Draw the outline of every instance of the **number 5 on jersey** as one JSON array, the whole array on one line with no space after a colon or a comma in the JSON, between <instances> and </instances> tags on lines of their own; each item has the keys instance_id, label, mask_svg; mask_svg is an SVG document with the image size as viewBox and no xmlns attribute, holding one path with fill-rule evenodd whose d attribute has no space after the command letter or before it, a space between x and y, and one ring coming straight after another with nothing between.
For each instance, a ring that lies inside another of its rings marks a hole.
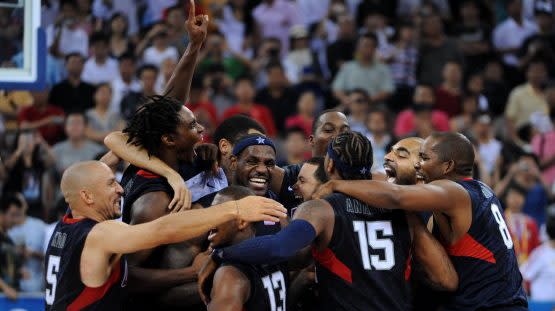
<instances>
[{"instance_id":1,"label":"number 5 on jersey","mask_svg":"<svg viewBox=\"0 0 555 311\"><path fill-rule=\"evenodd\" d=\"M51 305L54 303L56 291L57 281L56 273L59 271L60 263L60 257L58 256L50 255L48 261L47 268L46 281L50 288L51 289L47 288L45 298L47 305Z\"/></svg>"},{"instance_id":2,"label":"number 5 on jersey","mask_svg":"<svg viewBox=\"0 0 555 311\"><path fill-rule=\"evenodd\" d=\"M386 237L393 236L392 226L390 221L371 221L367 222L361 221L353 221L353 226L354 230L358 235L363 265L365 270L372 270L372 267L377 270L389 270L395 265L394 246L393 241L389 238L384 238ZM380 255L370 255L369 246L374 250L384 250L384 259L380 259ZM382 232L383 238L378 238L378 231Z\"/></svg>"}]
</instances>

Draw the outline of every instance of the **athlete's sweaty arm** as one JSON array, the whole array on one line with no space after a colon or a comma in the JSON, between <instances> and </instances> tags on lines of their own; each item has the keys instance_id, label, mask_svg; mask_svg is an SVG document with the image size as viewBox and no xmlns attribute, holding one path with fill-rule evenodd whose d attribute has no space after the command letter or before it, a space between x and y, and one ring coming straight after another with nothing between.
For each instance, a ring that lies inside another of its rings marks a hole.
<instances>
[{"instance_id":1,"label":"athlete's sweaty arm","mask_svg":"<svg viewBox=\"0 0 555 311\"><path fill-rule=\"evenodd\" d=\"M246 276L236 268L232 266L222 266L216 271L213 282L214 286L213 286L210 294L211 300L207 307L207 311L239 311L243 310L245 304L249 298L251 290L251 286L250 282Z\"/></svg>"},{"instance_id":2,"label":"athlete's sweaty arm","mask_svg":"<svg viewBox=\"0 0 555 311\"><path fill-rule=\"evenodd\" d=\"M353 197L375 207L390 209L401 209L409 211L439 211L448 213L464 204L470 205L470 197L463 187L449 180L438 180L427 184L409 185L398 185L382 181L364 180L331 180L320 187L314 197L323 197L335 192L340 192Z\"/></svg>"}]
</instances>

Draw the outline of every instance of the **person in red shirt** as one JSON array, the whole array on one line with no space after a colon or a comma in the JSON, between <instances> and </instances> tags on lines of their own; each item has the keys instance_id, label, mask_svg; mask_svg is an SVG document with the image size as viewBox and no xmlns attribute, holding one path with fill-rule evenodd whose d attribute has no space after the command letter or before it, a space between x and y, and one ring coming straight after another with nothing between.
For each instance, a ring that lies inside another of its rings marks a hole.
<instances>
[{"instance_id":1,"label":"person in red shirt","mask_svg":"<svg viewBox=\"0 0 555 311\"><path fill-rule=\"evenodd\" d=\"M63 110L59 107L48 104L48 89L33 92L33 105L22 109L18 116L18 123L21 129L38 130L38 131L46 142L51 146L63 139L64 135L64 121L65 115Z\"/></svg>"},{"instance_id":2,"label":"person in red shirt","mask_svg":"<svg viewBox=\"0 0 555 311\"><path fill-rule=\"evenodd\" d=\"M268 135L268 136L275 137L277 133L274 121L271 112L267 107L254 103L255 90L252 78L245 76L241 76L236 80L235 87L235 95L238 101L238 103L225 111L223 117L226 118L239 114L244 114L258 121L265 129Z\"/></svg>"},{"instance_id":3,"label":"person in red shirt","mask_svg":"<svg viewBox=\"0 0 555 311\"><path fill-rule=\"evenodd\" d=\"M285 123L286 129L295 127L299 127L303 129L307 138L312 134L312 127L317 108L316 97L312 91L307 91L302 93L298 100L297 105L297 114L287 118Z\"/></svg>"},{"instance_id":4,"label":"person in red shirt","mask_svg":"<svg viewBox=\"0 0 555 311\"><path fill-rule=\"evenodd\" d=\"M204 126L205 130L203 135L204 137L204 142L212 142L212 136L216 128L219 124L219 120L215 106L208 98L202 79L197 77L193 77L190 90L189 101L186 105L194 114L198 122Z\"/></svg>"},{"instance_id":5,"label":"person in red shirt","mask_svg":"<svg viewBox=\"0 0 555 311\"><path fill-rule=\"evenodd\" d=\"M451 61L446 63L443 68L443 83L435 90L436 102L435 109L445 112L449 118L453 118L461 113L462 73L462 69L459 63Z\"/></svg>"}]
</instances>

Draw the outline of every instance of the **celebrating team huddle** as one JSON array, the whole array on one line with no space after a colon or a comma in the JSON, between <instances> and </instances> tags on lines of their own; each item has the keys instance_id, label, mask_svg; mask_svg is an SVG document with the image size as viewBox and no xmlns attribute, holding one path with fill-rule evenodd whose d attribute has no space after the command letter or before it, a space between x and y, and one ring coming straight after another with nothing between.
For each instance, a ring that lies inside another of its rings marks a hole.
<instances>
[{"instance_id":1,"label":"celebrating team huddle","mask_svg":"<svg viewBox=\"0 0 555 311\"><path fill-rule=\"evenodd\" d=\"M123 131L110 134L104 141L111 151L99 161L82 162L69 167L62 176L61 189L70 210L57 225L46 253L46 310L277 310L527 310L527 302L511 238L495 195L489 187L473 178L474 150L469 140L458 133L436 133L425 139L409 138L398 141L384 157L385 176L371 173L373 162L372 144L363 134L351 131L345 114L332 110L323 111L315 120L310 138L313 158L302 165L276 167L277 147L256 121L241 115L225 119L213 134L215 145L202 144L203 127L182 103L187 99L199 49L206 33L207 18L190 13L188 27L192 39L166 88L166 95L147 98ZM130 162L119 185L113 172L121 160Z\"/></svg>"}]
</instances>

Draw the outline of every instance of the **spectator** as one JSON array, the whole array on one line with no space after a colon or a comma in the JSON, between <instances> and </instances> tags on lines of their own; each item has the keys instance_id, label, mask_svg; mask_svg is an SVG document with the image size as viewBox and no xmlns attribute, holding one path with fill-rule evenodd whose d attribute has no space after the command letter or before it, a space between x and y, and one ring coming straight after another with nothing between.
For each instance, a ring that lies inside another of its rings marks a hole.
<instances>
[{"instance_id":1,"label":"spectator","mask_svg":"<svg viewBox=\"0 0 555 311\"><path fill-rule=\"evenodd\" d=\"M86 123L86 117L80 113L71 113L66 118L66 122L65 129L67 140L61 142L53 146L53 151L56 161L55 166L57 177L61 176L66 168L75 163L94 159L97 154L104 151L104 148L97 144L87 139L85 135Z\"/></svg>"},{"instance_id":2,"label":"spectator","mask_svg":"<svg viewBox=\"0 0 555 311\"><path fill-rule=\"evenodd\" d=\"M436 90L436 102L435 109L445 112L449 118L451 118L459 114L461 110L461 102L462 72L460 64L453 62L447 62L443 69L443 82Z\"/></svg>"},{"instance_id":3,"label":"spectator","mask_svg":"<svg viewBox=\"0 0 555 311\"><path fill-rule=\"evenodd\" d=\"M388 110L382 107L374 107L369 111L366 124L367 129L366 134L367 138L371 141L374 161L372 168L372 172L385 172L383 165L385 156L389 151L395 140L390 133L390 119Z\"/></svg>"},{"instance_id":4,"label":"spectator","mask_svg":"<svg viewBox=\"0 0 555 311\"><path fill-rule=\"evenodd\" d=\"M112 100L110 104L110 112L120 115L121 111L121 102L125 96L132 92L140 92L141 86L135 75L136 69L136 60L133 54L124 54L118 58L119 66L119 73L118 77L114 78L111 83L112 93Z\"/></svg>"},{"instance_id":5,"label":"spectator","mask_svg":"<svg viewBox=\"0 0 555 311\"><path fill-rule=\"evenodd\" d=\"M142 88L140 92L131 91L121 100L120 114L122 118L126 121L132 120L131 119L139 105L142 103L142 98L152 96L158 94L155 90L155 85L158 74L158 68L152 65L143 65L138 71L140 82Z\"/></svg>"},{"instance_id":6,"label":"spectator","mask_svg":"<svg viewBox=\"0 0 555 311\"><path fill-rule=\"evenodd\" d=\"M461 50L465 57L466 69L466 73L472 73L484 67L488 58L492 53L492 49L490 43L491 37L490 39L491 30L480 18L480 12L476 1L472 0L463 0L460 9L460 18L461 22L456 27L455 32Z\"/></svg>"},{"instance_id":7,"label":"spectator","mask_svg":"<svg viewBox=\"0 0 555 311\"><path fill-rule=\"evenodd\" d=\"M223 65L219 64L212 64L203 75L203 84L208 87L208 96L211 102L213 102L217 110L219 118L221 118L226 110L234 104L232 80L226 75Z\"/></svg>"},{"instance_id":8,"label":"spectator","mask_svg":"<svg viewBox=\"0 0 555 311\"><path fill-rule=\"evenodd\" d=\"M166 58L162 63L160 67L159 73L157 77L155 87L156 93L161 94L163 94L164 91L168 81L169 81L177 65L177 62L171 58Z\"/></svg>"},{"instance_id":9,"label":"spectator","mask_svg":"<svg viewBox=\"0 0 555 311\"><path fill-rule=\"evenodd\" d=\"M474 73L469 76L467 81L465 91L468 96L472 96L476 97L477 103L477 109L483 111L489 111L490 109L488 98L484 94L485 90L484 79L482 73Z\"/></svg>"},{"instance_id":10,"label":"spectator","mask_svg":"<svg viewBox=\"0 0 555 311\"><path fill-rule=\"evenodd\" d=\"M496 26L493 33L493 44L497 52L503 55L503 61L507 66L514 67L518 66L518 59L516 53L523 43L526 38L537 32L537 26L531 22L523 18L522 13L522 0L508 0L506 7L508 15L506 20Z\"/></svg>"},{"instance_id":11,"label":"spectator","mask_svg":"<svg viewBox=\"0 0 555 311\"><path fill-rule=\"evenodd\" d=\"M265 129L268 135L268 136L275 137L277 133L272 115L270 110L264 106L254 103L254 82L250 77L244 76L235 81L235 95L238 101L237 104L227 109L222 117L227 118L237 114L243 114L248 116L259 122Z\"/></svg>"},{"instance_id":12,"label":"spectator","mask_svg":"<svg viewBox=\"0 0 555 311\"><path fill-rule=\"evenodd\" d=\"M413 102L411 108L406 109L399 113L395 121L394 134L398 137L403 137L416 130L415 117L415 113L422 111L431 111L431 126L433 130L440 131L449 131L449 121L448 117L444 112L436 110L432 110L435 104L435 95L433 89L430 85L422 85L424 84L416 86L412 100Z\"/></svg>"},{"instance_id":13,"label":"spectator","mask_svg":"<svg viewBox=\"0 0 555 311\"><path fill-rule=\"evenodd\" d=\"M366 125L367 121L367 117L370 107L369 95L365 90L361 89L353 89L349 94L347 107L348 113L347 117L352 131L357 131L364 135L368 135L368 131Z\"/></svg>"},{"instance_id":14,"label":"spectator","mask_svg":"<svg viewBox=\"0 0 555 311\"><path fill-rule=\"evenodd\" d=\"M26 107L33 105L33 97L31 93L27 91L14 91L0 90L0 115L2 115L4 119L5 130L13 131L17 130L18 126L18 116L21 110Z\"/></svg>"},{"instance_id":15,"label":"spectator","mask_svg":"<svg viewBox=\"0 0 555 311\"><path fill-rule=\"evenodd\" d=\"M397 113L405 108L410 101L410 97L416 84L416 66L418 58L418 51L415 45L415 36L414 25L410 23L404 23L399 26L399 29L393 38L393 43L390 48L382 55L383 61L389 64L391 72L395 85L395 93L389 102L387 106Z\"/></svg>"},{"instance_id":16,"label":"spectator","mask_svg":"<svg viewBox=\"0 0 555 311\"><path fill-rule=\"evenodd\" d=\"M101 33L93 33L90 39L90 44L94 55L86 61L84 67L81 77L83 81L94 85L109 82L118 76L118 65L117 61L109 57L109 42L108 37Z\"/></svg>"},{"instance_id":17,"label":"spectator","mask_svg":"<svg viewBox=\"0 0 555 311\"><path fill-rule=\"evenodd\" d=\"M22 259L14 243L7 233L7 231L16 225L17 218L22 207L19 200L12 194L5 193L0 203L0 287L0 291L10 299L15 300L18 296L17 291L19 288L19 281L21 277L21 269Z\"/></svg>"},{"instance_id":18,"label":"spectator","mask_svg":"<svg viewBox=\"0 0 555 311\"><path fill-rule=\"evenodd\" d=\"M327 63L331 72L332 77L335 77L341 66L345 63L351 61L353 58L353 52L356 47L356 32L353 18L349 15L344 14L338 17L337 21L338 27L338 35L337 40L328 46L327 51Z\"/></svg>"},{"instance_id":19,"label":"spectator","mask_svg":"<svg viewBox=\"0 0 555 311\"><path fill-rule=\"evenodd\" d=\"M488 108L494 117L502 116L504 113L508 95L510 90L507 83L504 78L505 74L501 63L495 60L492 60L487 63L484 70L484 94L488 101Z\"/></svg>"},{"instance_id":20,"label":"spectator","mask_svg":"<svg viewBox=\"0 0 555 311\"><path fill-rule=\"evenodd\" d=\"M542 172L542 176L545 182L549 185L555 185L555 144L552 142L555 142L555 109L551 108L550 114L551 124L551 129L545 132L541 132L535 135L532 140L532 145L533 151L540 161L540 168Z\"/></svg>"},{"instance_id":21,"label":"spectator","mask_svg":"<svg viewBox=\"0 0 555 311\"><path fill-rule=\"evenodd\" d=\"M227 2L222 9L221 16L217 16L215 21L218 26L218 30L225 36L226 41L229 45L230 50L236 53L240 53L250 58L253 54L252 45L252 41L253 19L251 11L245 8L246 0L233 0Z\"/></svg>"},{"instance_id":22,"label":"spectator","mask_svg":"<svg viewBox=\"0 0 555 311\"><path fill-rule=\"evenodd\" d=\"M105 83L98 85L94 98L95 102L95 107L86 111L87 125L86 131L85 133L87 138L99 144L103 144L104 138L110 133L114 131L119 131L124 128L124 124L119 115L114 113L109 110L112 94L112 90L109 84Z\"/></svg>"},{"instance_id":23,"label":"spectator","mask_svg":"<svg viewBox=\"0 0 555 311\"><path fill-rule=\"evenodd\" d=\"M389 43L394 32L394 29L387 25L386 20L383 14L379 11L371 12L371 13L364 17L364 24L360 29L360 33L371 33L375 34L378 40L377 49L377 55L381 56L382 55L391 48L390 43Z\"/></svg>"},{"instance_id":24,"label":"spectator","mask_svg":"<svg viewBox=\"0 0 555 311\"><path fill-rule=\"evenodd\" d=\"M316 97L311 91L307 91L302 93L297 102L297 114L293 116L287 118L285 123L285 127L288 128L298 127L303 129L307 138L312 134L312 127L315 115L316 115Z\"/></svg>"},{"instance_id":25,"label":"spectator","mask_svg":"<svg viewBox=\"0 0 555 311\"><path fill-rule=\"evenodd\" d=\"M40 292L44 290L44 274L43 270L44 254L43 250L45 223L41 219L32 217L27 215L28 207L27 203L21 194L15 194L20 203L22 216L21 223L11 228L8 232L8 234L16 246L22 249L24 258L23 267L28 277L20 279L20 288L22 292Z\"/></svg>"},{"instance_id":26,"label":"spectator","mask_svg":"<svg viewBox=\"0 0 555 311\"><path fill-rule=\"evenodd\" d=\"M203 136L204 138L204 142L212 142L212 136L216 128L219 124L219 120L216 108L212 102L208 98L207 91L203 84L202 77L193 77L189 95L189 101L186 106L194 113L198 123L202 124L204 128Z\"/></svg>"},{"instance_id":27,"label":"spectator","mask_svg":"<svg viewBox=\"0 0 555 311\"><path fill-rule=\"evenodd\" d=\"M512 137L516 137L516 129L517 129L530 122L530 116L535 112L540 112L548 115L549 108L545 99L543 87L547 79L546 65L542 60L537 59L530 62L526 71L527 82L519 86L512 90L509 96L508 104L505 111L505 115L509 124L509 129Z\"/></svg>"},{"instance_id":28,"label":"spectator","mask_svg":"<svg viewBox=\"0 0 555 311\"><path fill-rule=\"evenodd\" d=\"M521 265L527 261L529 255L534 249L540 245L538 227L535 221L530 217L524 214L522 210L527 192L527 190L518 184L512 183L508 188L505 193L504 201L505 205L505 217L507 225L512 237L514 248L518 261Z\"/></svg>"},{"instance_id":29,"label":"spectator","mask_svg":"<svg viewBox=\"0 0 555 311\"><path fill-rule=\"evenodd\" d=\"M37 130L44 139L49 145L53 145L63 139L64 133L63 134L64 112L60 107L48 104L48 92L45 88L44 90L34 91L33 94L33 105L25 108L21 110L18 117L18 121L22 129L33 130Z\"/></svg>"},{"instance_id":30,"label":"spectator","mask_svg":"<svg viewBox=\"0 0 555 311\"><path fill-rule=\"evenodd\" d=\"M357 43L356 56L356 60L347 63L342 66L335 78L332 85L335 97L340 100L343 105L346 105L348 101L347 93L353 89L360 88L366 90L370 97L370 101L374 103L380 103L386 100L394 90L393 82L388 67L378 61L375 54L377 45L377 37L372 34L367 34L360 37Z\"/></svg>"},{"instance_id":31,"label":"spectator","mask_svg":"<svg viewBox=\"0 0 555 311\"><path fill-rule=\"evenodd\" d=\"M254 18L262 38L266 38L273 37L278 38L281 42L281 55L284 55L289 49L289 30L293 25L303 24L298 13L299 12L296 4L285 0L264 0L253 10L253 16Z\"/></svg>"},{"instance_id":32,"label":"spectator","mask_svg":"<svg viewBox=\"0 0 555 311\"><path fill-rule=\"evenodd\" d=\"M265 74L266 73L264 69L271 63L281 63L282 57L281 59L280 50L282 49L281 45L281 41L277 38L270 37L263 39L257 50L256 56L251 62L251 71L256 73L256 89L261 88L267 84L267 78Z\"/></svg>"},{"instance_id":33,"label":"spectator","mask_svg":"<svg viewBox=\"0 0 555 311\"><path fill-rule=\"evenodd\" d=\"M135 0L121 0L108 2L103 0L93 0L92 11L94 17L102 19L104 21L113 20L113 17L121 12L125 12L125 16L127 20L128 27L127 31L124 35L133 37L138 33L139 27L137 17L137 4Z\"/></svg>"},{"instance_id":34,"label":"spectator","mask_svg":"<svg viewBox=\"0 0 555 311\"><path fill-rule=\"evenodd\" d=\"M129 25L127 16L122 13L116 13L110 18L109 25L109 30L108 34L109 42L109 55L115 59L119 59L124 55L131 53L134 53L135 47L131 37L128 35L129 31L128 32Z\"/></svg>"},{"instance_id":35,"label":"spectator","mask_svg":"<svg viewBox=\"0 0 555 311\"><path fill-rule=\"evenodd\" d=\"M72 1L64 1L61 5L61 12L55 23L55 24L49 26L46 31L47 41L47 45L49 49L49 53L58 58L66 58L68 54L76 53L83 55L88 55L89 42L87 33L79 27L77 12L77 5Z\"/></svg>"},{"instance_id":36,"label":"spectator","mask_svg":"<svg viewBox=\"0 0 555 311\"><path fill-rule=\"evenodd\" d=\"M555 208L551 207L548 212L546 227L548 238L543 244L534 250L532 252L527 262L522 265L520 269L523 277L525 281L530 283L530 298L535 301L542 302L555 300L555 291L553 291L555 276L555 265L552 264L555 260Z\"/></svg>"},{"instance_id":37,"label":"spectator","mask_svg":"<svg viewBox=\"0 0 555 311\"><path fill-rule=\"evenodd\" d=\"M186 19L184 13L184 7L180 5L176 5L167 9L166 13L166 21L168 28L168 38L170 45L176 47L180 56L185 52L188 39L187 30L186 32L185 25Z\"/></svg>"},{"instance_id":38,"label":"spectator","mask_svg":"<svg viewBox=\"0 0 555 311\"><path fill-rule=\"evenodd\" d=\"M482 113L475 118L473 129L474 135L477 141L477 145L481 160L481 162L489 176L492 176L499 164L502 146L501 142L494 138L493 131L491 125L491 117L486 113Z\"/></svg>"},{"instance_id":39,"label":"spectator","mask_svg":"<svg viewBox=\"0 0 555 311\"><path fill-rule=\"evenodd\" d=\"M555 68L553 64L555 61L555 36L553 12L553 2L547 2L539 0L541 1L536 1L535 18L537 24L539 28L536 34L528 36L518 51L519 61L519 68L526 68L530 61L536 58L543 58L549 66L548 68L551 78L555 77Z\"/></svg>"},{"instance_id":40,"label":"spectator","mask_svg":"<svg viewBox=\"0 0 555 311\"><path fill-rule=\"evenodd\" d=\"M144 50L143 63L153 65L159 68L164 60L168 58L173 59L176 63L178 60L178 51L176 47L169 45L169 40L167 31L167 27L163 24L158 24L152 29L157 29L159 30L150 36L152 40L152 45Z\"/></svg>"},{"instance_id":41,"label":"spectator","mask_svg":"<svg viewBox=\"0 0 555 311\"><path fill-rule=\"evenodd\" d=\"M461 64L464 60L463 55L458 46L456 41L450 38L445 35L441 19L436 15L431 15L424 18L422 22L422 43L419 52L420 55L417 74L419 83L431 84L435 87L439 86L442 81L442 72L446 62L453 61Z\"/></svg>"},{"instance_id":42,"label":"spectator","mask_svg":"<svg viewBox=\"0 0 555 311\"><path fill-rule=\"evenodd\" d=\"M310 147L307 142L307 137L305 134L304 130L298 127L293 127L286 130L284 146L285 152L285 158L281 162L281 166L300 164L304 162L310 155Z\"/></svg>"},{"instance_id":43,"label":"spectator","mask_svg":"<svg viewBox=\"0 0 555 311\"><path fill-rule=\"evenodd\" d=\"M68 75L67 79L64 80L54 86L50 92L48 102L51 104L62 108L65 114L76 112L83 112L93 107L94 86L81 80L81 76L83 71L84 59L82 55L77 53L72 53L65 56L66 68Z\"/></svg>"},{"instance_id":44,"label":"spectator","mask_svg":"<svg viewBox=\"0 0 555 311\"><path fill-rule=\"evenodd\" d=\"M212 64L222 64L226 73L230 78L234 79L246 73L248 62L246 58L237 53L230 51L223 35L218 32L213 32L208 35L204 49L203 48L201 59L203 59L199 64L199 72L204 73Z\"/></svg>"},{"instance_id":45,"label":"spectator","mask_svg":"<svg viewBox=\"0 0 555 311\"><path fill-rule=\"evenodd\" d=\"M53 233L58 223L58 221L62 220L63 216L67 213L69 207L64 198L60 198L56 203L47 220L47 223L45 227L45 237L43 247L43 252L46 252L49 243Z\"/></svg>"},{"instance_id":46,"label":"spectator","mask_svg":"<svg viewBox=\"0 0 555 311\"><path fill-rule=\"evenodd\" d=\"M6 167L8 174L8 178L7 182L4 186L3 192L21 192L29 206L28 214L37 218L44 218L46 214L45 208L45 204L46 193L53 190L47 188L52 186L44 178L44 174L49 167L54 163L54 157L50 148L39 133L32 131L25 131L20 133L16 150L6 161Z\"/></svg>"},{"instance_id":47,"label":"spectator","mask_svg":"<svg viewBox=\"0 0 555 311\"><path fill-rule=\"evenodd\" d=\"M318 55L311 50L310 45L310 39L308 31L303 25L295 25L290 30L290 49L285 58L284 63L288 80L293 83L298 83L304 69L307 68L313 68L319 76L322 76L318 59Z\"/></svg>"},{"instance_id":48,"label":"spectator","mask_svg":"<svg viewBox=\"0 0 555 311\"><path fill-rule=\"evenodd\" d=\"M265 87L258 91L254 101L259 103L270 109L278 131L283 133L285 126L286 118L293 115L295 111L295 93L289 86L289 82L285 74L284 69L279 63L272 63L267 66L266 70L268 83Z\"/></svg>"},{"instance_id":49,"label":"spectator","mask_svg":"<svg viewBox=\"0 0 555 311\"><path fill-rule=\"evenodd\" d=\"M143 16L142 21L143 26L147 27L153 24L162 20L164 12L166 9L177 5L178 0L146 0L146 10ZM199 14L196 11L195 14Z\"/></svg>"},{"instance_id":50,"label":"spectator","mask_svg":"<svg viewBox=\"0 0 555 311\"><path fill-rule=\"evenodd\" d=\"M478 101L476 96L470 95L466 95L462 102L462 112L458 115L450 119L450 125L451 131L456 132L467 133L471 130L473 123L475 117L478 112Z\"/></svg>"}]
</instances>

